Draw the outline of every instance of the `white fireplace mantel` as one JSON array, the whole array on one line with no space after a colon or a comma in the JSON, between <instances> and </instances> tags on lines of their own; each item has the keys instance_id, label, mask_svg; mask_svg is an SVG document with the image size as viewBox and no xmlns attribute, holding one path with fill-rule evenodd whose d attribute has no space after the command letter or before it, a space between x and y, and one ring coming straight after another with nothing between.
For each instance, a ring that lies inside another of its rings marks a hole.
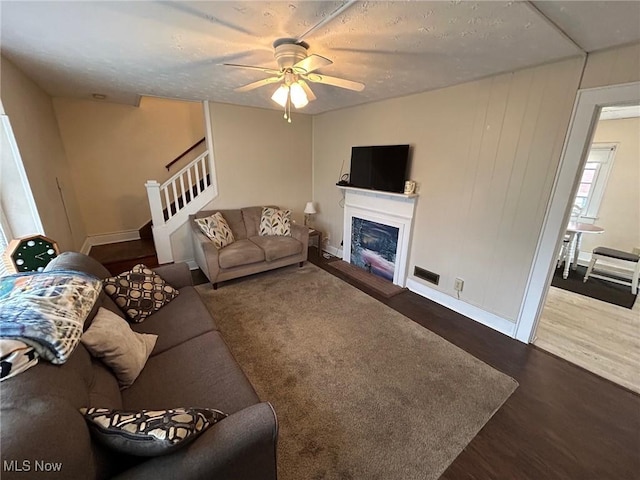
<instances>
[{"instance_id":1,"label":"white fireplace mantel","mask_svg":"<svg viewBox=\"0 0 640 480\"><path fill-rule=\"evenodd\" d=\"M402 287L406 284L408 262L413 220L418 194L404 194L342 186L337 186L345 193L344 212L344 225L343 260L350 263L351 257L352 217L360 218L398 228L398 238L393 283Z\"/></svg>"}]
</instances>

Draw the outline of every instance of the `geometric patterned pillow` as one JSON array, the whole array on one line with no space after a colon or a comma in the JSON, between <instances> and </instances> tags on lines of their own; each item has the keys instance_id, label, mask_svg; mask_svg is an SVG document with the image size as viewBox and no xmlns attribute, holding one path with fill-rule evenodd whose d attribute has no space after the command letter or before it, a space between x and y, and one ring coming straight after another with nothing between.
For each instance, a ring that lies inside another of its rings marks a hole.
<instances>
[{"instance_id":1,"label":"geometric patterned pillow","mask_svg":"<svg viewBox=\"0 0 640 480\"><path fill-rule=\"evenodd\" d=\"M165 410L148 410L134 411L112 410L104 408L83 408L79 410L85 417L95 438L106 446L123 453L140 456L154 456L166 454L189 443L210 426L225 418L227 414L215 409L203 408L177 408Z\"/></svg>"},{"instance_id":2,"label":"geometric patterned pillow","mask_svg":"<svg viewBox=\"0 0 640 480\"><path fill-rule=\"evenodd\" d=\"M196 223L204 234L212 241L216 249L220 249L236 241L228 224L220 212L217 212L206 218L195 219Z\"/></svg>"},{"instance_id":3,"label":"geometric patterned pillow","mask_svg":"<svg viewBox=\"0 0 640 480\"><path fill-rule=\"evenodd\" d=\"M262 236L272 235L281 236L291 236L291 229L290 224L291 210L284 210L268 207L263 207L260 224L259 235Z\"/></svg>"},{"instance_id":4,"label":"geometric patterned pillow","mask_svg":"<svg viewBox=\"0 0 640 480\"><path fill-rule=\"evenodd\" d=\"M139 323L171 301L178 295L179 291L169 285L157 274L142 264L138 264L129 271L114 277L110 277L103 280L104 290L134 323Z\"/></svg>"}]
</instances>

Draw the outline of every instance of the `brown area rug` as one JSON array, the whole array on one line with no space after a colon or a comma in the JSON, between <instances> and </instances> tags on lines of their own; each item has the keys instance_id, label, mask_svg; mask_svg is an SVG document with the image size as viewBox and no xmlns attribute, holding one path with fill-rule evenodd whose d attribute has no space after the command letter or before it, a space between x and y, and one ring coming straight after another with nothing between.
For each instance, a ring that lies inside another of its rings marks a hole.
<instances>
[{"instance_id":1,"label":"brown area rug","mask_svg":"<svg viewBox=\"0 0 640 480\"><path fill-rule=\"evenodd\" d=\"M406 289L392 283L392 282L364 270L343 260L331 262L327 264L327 265L344 273L348 276L363 283L377 292L385 298L390 298L406 290Z\"/></svg>"},{"instance_id":2,"label":"brown area rug","mask_svg":"<svg viewBox=\"0 0 640 480\"><path fill-rule=\"evenodd\" d=\"M261 397L274 405L280 424L278 459L280 480L324 479L347 480L388 480L437 479L517 387L516 381L496 370L352 286L308 262L303 268L289 267L224 284L215 292L209 284L197 287L233 353Z\"/></svg>"}]
</instances>

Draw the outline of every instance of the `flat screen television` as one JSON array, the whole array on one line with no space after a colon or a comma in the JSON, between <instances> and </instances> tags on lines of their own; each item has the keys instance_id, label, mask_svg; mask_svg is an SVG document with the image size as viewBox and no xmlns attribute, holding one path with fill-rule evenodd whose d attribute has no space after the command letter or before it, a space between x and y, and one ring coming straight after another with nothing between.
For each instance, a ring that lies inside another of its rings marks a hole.
<instances>
[{"instance_id":1,"label":"flat screen television","mask_svg":"<svg viewBox=\"0 0 640 480\"><path fill-rule=\"evenodd\" d=\"M357 146L352 148L349 185L354 187L398 193L404 193L404 184L407 179L409 162L409 145L386 145L384 146Z\"/></svg>"}]
</instances>

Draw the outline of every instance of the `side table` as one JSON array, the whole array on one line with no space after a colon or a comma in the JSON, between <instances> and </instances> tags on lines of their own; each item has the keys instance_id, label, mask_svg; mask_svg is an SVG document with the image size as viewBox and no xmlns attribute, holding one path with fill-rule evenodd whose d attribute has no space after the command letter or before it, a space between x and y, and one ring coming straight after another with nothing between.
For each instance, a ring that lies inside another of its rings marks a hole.
<instances>
[{"instance_id":1,"label":"side table","mask_svg":"<svg viewBox=\"0 0 640 480\"><path fill-rule=\"evenodd\" d=\"M319 259L321 254L322 240L322 233L315 229L310 228L309 233L309 246L313 245L316 249L316 254Z\"/></svg>"}]
</instances>

